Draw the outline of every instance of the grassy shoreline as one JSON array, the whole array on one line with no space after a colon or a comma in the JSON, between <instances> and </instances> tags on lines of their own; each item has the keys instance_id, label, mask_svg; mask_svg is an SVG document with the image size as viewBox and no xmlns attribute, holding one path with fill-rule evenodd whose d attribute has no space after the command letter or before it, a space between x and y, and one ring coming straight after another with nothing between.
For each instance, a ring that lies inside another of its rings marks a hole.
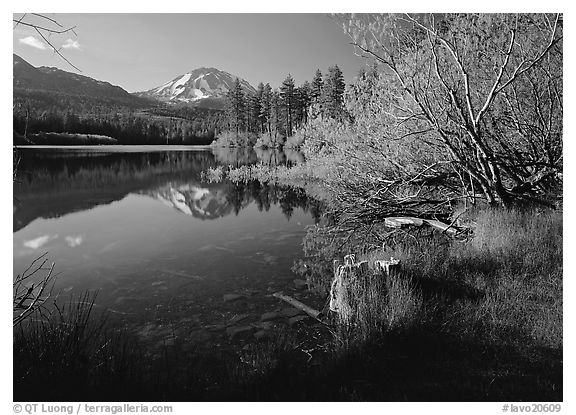
<instances>
[{"instance_id":1,"label":"grassy shoreline","mask_svg":"<svg viewBox=\"0 0 576 415\"><path fill-rule=\"evenodd\" d=\"M79 151L88 150L92 152L134 152L177 151L203 151L211 149L211 145L132 145L110 144L104 144L100 145L96 144L90 145L17 145L13 147L17 149L43 150L48 151L52 150L57 151L65 150L72 151Z\"/></svg>"}]
</instances>

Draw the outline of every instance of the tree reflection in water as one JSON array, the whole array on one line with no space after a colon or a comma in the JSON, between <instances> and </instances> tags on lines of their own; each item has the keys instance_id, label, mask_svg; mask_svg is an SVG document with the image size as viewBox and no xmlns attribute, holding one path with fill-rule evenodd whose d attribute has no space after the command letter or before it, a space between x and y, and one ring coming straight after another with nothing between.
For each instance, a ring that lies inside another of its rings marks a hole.
<instances>
[{"instance_id":1,"label":"tree reflection in water","mask_svg":"<svg viewBox=\"0 0 576 415\"><path fill-rule=\"evenodd\" d=\"M298 160L298 154L292 151L289 156L276 149L232 149L215 149L214 153L206 151L135 153L73 152L24 150L14 190L15 197L13 223L14 231L21 229L36 218L54 218L120 200L130 194L147 195L186 214L202 219L212 219L238 213L254 201L260 211L268 211L272 205L279 205L285 216L290 218L294 209L299 208L311 213L316 222L320 219L321 206L319 202L308 198L302 189L253 182L235 184L225 181L218 183L206 183L201 180L201 172L219 164L238 166L259 161L269 165L290 164Z\"/></svg>"}]
</instances>

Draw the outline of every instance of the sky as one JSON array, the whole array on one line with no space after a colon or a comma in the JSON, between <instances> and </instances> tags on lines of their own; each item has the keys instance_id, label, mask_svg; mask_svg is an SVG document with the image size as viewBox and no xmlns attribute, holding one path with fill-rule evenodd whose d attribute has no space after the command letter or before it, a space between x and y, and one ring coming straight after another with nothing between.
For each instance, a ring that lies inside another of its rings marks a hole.
<instances>
[{"instance_id":1,"label":"sky","mask_svg":"<svg viewBox=\"0 0 576 415\"><path fill-rule=\"evenodd\" d=\"M277 88L289 73L299 85L306 80L311 81L317 68L325 73L329 66L338 64L349 84L367 62L355 55L349 39L335 20L326 14L95 14L48 14L66 28L75 26L74 32L52 35L48 40L71 62L81 70L81 74L118 85L131 92L151 89L198 67L215 67L245 79L255 87L260 82L268 83ZM33 29L20 25L13 29L13 51L34 66L54 66L74 73L74 68L52 52L45 42ZM28 15L26 19L30 22L36 17ZM17 20L23 14L13 14ZM42 24L51 22L34 20Z\"/></svg>"}]
</instances>

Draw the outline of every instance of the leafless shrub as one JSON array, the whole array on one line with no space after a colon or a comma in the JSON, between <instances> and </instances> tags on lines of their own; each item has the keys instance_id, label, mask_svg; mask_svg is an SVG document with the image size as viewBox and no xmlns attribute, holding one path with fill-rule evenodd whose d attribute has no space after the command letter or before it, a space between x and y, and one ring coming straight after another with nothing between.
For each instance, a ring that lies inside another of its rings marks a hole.
<instances>
[{"instance_id":1,"label":"leafless shrub","mask_svg":"<svg viewBox=\"0 0 576 415\"><path fill-rule=\"evenodd\" d=\"M33 261L23 273L17 275L13 282L13 326L18 325L36 311L41 311L46 301L50 298L55 279L54 270L55 262L48 265L47 252Z\"/></svg>"}]
</instances>

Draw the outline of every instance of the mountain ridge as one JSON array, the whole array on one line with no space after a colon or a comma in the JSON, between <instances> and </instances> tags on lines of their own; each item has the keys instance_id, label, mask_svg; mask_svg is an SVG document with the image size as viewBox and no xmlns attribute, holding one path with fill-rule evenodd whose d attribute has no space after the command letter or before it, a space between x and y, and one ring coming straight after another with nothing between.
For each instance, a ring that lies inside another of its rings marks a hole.
<instances>
[{"instance_id":1,"label":"mountain ridge","mask_svg":"<svg viewBox=\"0 0 576 415\"><path fill-rule=\"evenodd\" d=\"M121 87L110 83L106 81L101 81L87 76L65 71L54 67L47 67L45 66L35 67L24 59L13 53L13 87L15 91L19 90L49 92L53 92L75 96L87 96L93 98L105 98L120 103L138 107L152 106L154 103L129 93Z\"/></svg>"},{"instance_id":2,"label":"mountain ridge","mask_svg":"<svg viewBox=\"0 0 576 415\"><path fill-rule=\"evenodd\" d=\"M106 99L129 106L140 107L151 107L158 103L177 104L195 107L220 110L224 109L228 91L234 87L236 79L240 80L241 87L246 94L252 94L257 91L248 81L229 72L212 67L203 66L184 73L163 84L145 91L131 93L119 86L106 81L97 80L88 76L66 71L53 67L43 66L35 67L18 55L13 54L13 91L34 91L41 93L55 93L73 96Z\"/></svg>"}]
</instances>

